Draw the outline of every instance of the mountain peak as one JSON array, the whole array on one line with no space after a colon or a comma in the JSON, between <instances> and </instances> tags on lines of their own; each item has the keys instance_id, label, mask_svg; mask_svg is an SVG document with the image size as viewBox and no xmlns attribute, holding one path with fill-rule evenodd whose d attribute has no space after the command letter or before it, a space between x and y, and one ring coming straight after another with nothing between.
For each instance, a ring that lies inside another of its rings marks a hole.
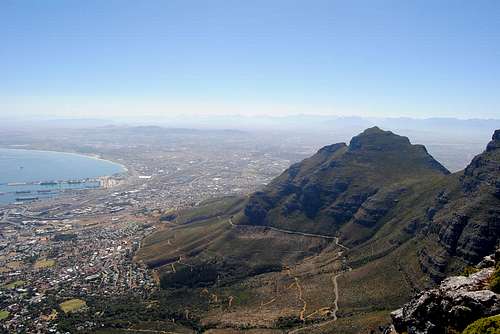
<instances>
[{"instance_id":1,"label":"mountain peak","mask_svg":"<svg viewBox=\"0 0 500 334\"><path fill-rule=\"evenodd\" d=\"M496 129L498 130L495 130L494 135L493 133L492 139L496 141L499 140L500 140L500 129Z\"/></svg>"},{"instance_id":2,"label":"mountain peak","mask_svg":"<svg viewBox=\"0 0 500 334\"><path fill-rule=\"evenodd\" d=\"M412 145L407 137L397 135L390 131L385 131L376 126L364 130L361 134L360 134L352 138L350 142L349 149L352 151L363 149L372 150L377 150L396 149Z\"/></svg>"},{"instance_id":3,"label":"mountain peak","mask_svg":"<svg viewBox=\"0 0 500 334\"><path fill-rule=\"evenodd\" d=\"M363 220L370 210L361 206L367 201L384 202L384 210L391 208L396 204L393 197L398 195L408 184L429 178L449 174L445 168L430 156L422 145L412 145L408 138L375 127L366 130L352 139L348 147L343 143L325 146L314 155L294 165L271 182L261 191L250 196L239 222L245 225L264 225L311 233L320 233L332 235L348 223ZM354 233L346 233L344 237L355 243L361 236ZM380 217L369 217L374 220L367 224L373 227ZM312 225L304 225L304 221L317 221Z\"/></svg>"},{"instance_id":4,"label":"mountain peak","mask_svg":"<svg viewBox=\"0 0 500 334\"><path fill-rule=\"evenodd\" d=\"M496 130L495 129L494 135L493 133L492 139L488 144L486 150L489 152L500 148L500 129Z\"/></svg>"},{"instance_id":5,"label":"mountain peak","mask_svg":"<svg viewBox=\"0 0 500 334\"><path fill-rule=\"evenodd\" d=\"M381 134L390 133L390 131L385 131L378 127L379 126L374 126L369 128L368 128L363 131L360 135L364 135Z\"/></svg>"}]
</instances>

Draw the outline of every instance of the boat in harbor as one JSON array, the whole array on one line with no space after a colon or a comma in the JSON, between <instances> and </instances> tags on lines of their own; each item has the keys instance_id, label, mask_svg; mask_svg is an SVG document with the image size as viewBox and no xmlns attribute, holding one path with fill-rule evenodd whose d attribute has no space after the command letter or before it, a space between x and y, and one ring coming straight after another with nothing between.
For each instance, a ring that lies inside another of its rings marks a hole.
<instances>
[{"instance_id":1,"label":"boat in harbor","mask_svg":"<svg viewBox=\"0 0 500 334\"><path fill-rule=\"evenodd\" d=\"M55 181L47 181L45 182L40 182L40 185L45 186L52 185L56 185L59 183Z\"/></svg>"},{"instance_id":2,"label":"boat in harbor","mask_svg":"<svg viewBox=\"0 0 500 334\"><path fill-rule=\"evenodd\" d=\"M24 182L11 182L6 184L9 186L16 186L25 185L28 183Z\"/></svg>"},{"instance_id":3,"label":"boat in harbor","mask_svg":"<svg viewBox=\"0 0 500 334\"><path fill-rule=\"evenodd\" d=\"M40 199L37 197L18 197L17 196L16 201L20 202L33 201Z\"/></svg>"}]
</instances>

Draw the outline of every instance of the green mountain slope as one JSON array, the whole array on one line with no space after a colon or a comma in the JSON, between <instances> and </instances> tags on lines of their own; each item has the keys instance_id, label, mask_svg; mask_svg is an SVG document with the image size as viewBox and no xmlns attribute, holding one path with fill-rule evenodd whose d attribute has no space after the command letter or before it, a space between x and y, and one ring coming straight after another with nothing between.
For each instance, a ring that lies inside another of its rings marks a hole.
<instances>
[{"instance_id":1,"label":"green mountain slope","mask_svg":"<svg viewBox=\"0 0 500 334\"><path fill-rule=\"evenodd\" d=\"M189 309L201 328L249 328L300 331L315 333L333 332L357 333L374 328L389 319L389 312L408 300L415 292L431 286L449 273L456 272L495 250L500 234L500 131L496 131L485 152L477 156L463 172L451 174L427 153L423 146L411 144L407 138L372 127L351 140L350 144L336 144L322 148L314 156L292 166L262 190L246 198L227 198L208 202L195 209L179 212L175 223L145 239L136 257L158 271L165 296L179 313Z\"/></svg>"},{"instance_id":2,"label":"green mountain slope","mask_svg":"<svg viewBox=\"0 0 500 334\"><path fill-rule=\"evenodd\" d=\"M379 220L395 206L399 197L406 192L411 185L449 174L447 170L429 155L423 146L410 144L409 139L374 127L353 138L348 146L344 144L337 144L325 147L312 157L292 166L263 190L252 195L244 211L238 222L242 224L274 226L282 228L333 235L340 231L345 242L352 245L367 239L380 227Z\"/></svg>"}]
</instances>

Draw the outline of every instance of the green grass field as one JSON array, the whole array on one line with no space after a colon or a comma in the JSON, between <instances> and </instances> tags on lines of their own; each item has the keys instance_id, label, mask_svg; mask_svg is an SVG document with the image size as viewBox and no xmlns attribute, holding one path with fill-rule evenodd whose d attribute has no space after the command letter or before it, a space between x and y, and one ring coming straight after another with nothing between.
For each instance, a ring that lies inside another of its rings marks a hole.
<instances>
[{"instance_id":1,"label":"green grass field","mask_svg":"<svg viewBox=\"0 0 500 334\"><path fill-rule=\"evenodd\" d=\"M52 259L42 259L35 262L34 267L37 269L41 269L50 268L54 266L56 262Z\"/></svg>"},{"instance_id":2,"label":"green grass field","mask_svg":"<svg viewBox=\"0 0 500 334\"><path fill-rule=\"evenodd\" d=\"M0 310L0 321L7 319L10 315L10 312L9 312L5 310Z\"/></svg>"},{"instance_id":3,"label":"green grass field","mask_svg":"<svg viewBox=\"0 0 500 334\"><path fill-rule=\"evenodd\" d=\"M64 313L69 313L77 311L85 307L86 306L86 302L80 299L71 299L63 302L59 305L61 309Z\"/></svg>"},{"instance_id":4,"label":"green grass field","mask_svg":"<svg viewBox=\"0 0 500 334\"><path fill-rule=\"evenodd\" d=\"M4 288L9 289L14 289L22 286L25 285L26 282L22 280L19 280L12 282L3 286Z\"/></svg>"}]
</instances>

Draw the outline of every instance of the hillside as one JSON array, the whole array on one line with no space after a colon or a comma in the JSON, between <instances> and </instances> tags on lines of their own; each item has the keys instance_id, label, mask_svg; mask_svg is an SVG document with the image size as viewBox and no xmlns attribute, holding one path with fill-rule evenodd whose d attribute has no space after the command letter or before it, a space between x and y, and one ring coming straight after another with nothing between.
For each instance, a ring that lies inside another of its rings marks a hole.
<instances>
[{"instance_id":1,"label":"hillside","mask_svg":"<svg viewBox=\"0 0 500 334\"><path fill-rule=\"evenodd\" d=\"M195 209L178 212L174 223L166 223L164 229L145 239L136 257L158 271L165 297L178 312L188 310L199 327L217 334L224 328L255 328L260 330L320 333L335 331L343 333L357 333L367 331L389 321L389 312L403 304L415 293L434 285L448 274L457 272L495 250L500 232L500 131L496 131L485 152L477 156L463 172L451 174L427 153L423 146L411 144L408 139L375 127L366 130L346 144L336 144L322 148L314 156L292 166L262 190L246 198L225 198L208 202Z\"/></svg>"},{"instance_id":2,"label":"hillside","mask_svg":"<svg viewBox=\"0 0 500 334\"><path fill-rule=\"evenodd\" d=\"M345 242L352 245L369 238L379 228L378 221L396 204L398 199L415 183L449 174L447 170L429 155L422 145L412 145L407 138L373 127L353 138L348 146L342 143L325 147L312 157L292 166L263 190L252 195L239 222L243 224L262 225L333 235L340 231Z\"/></svg>"}]
</instances>

